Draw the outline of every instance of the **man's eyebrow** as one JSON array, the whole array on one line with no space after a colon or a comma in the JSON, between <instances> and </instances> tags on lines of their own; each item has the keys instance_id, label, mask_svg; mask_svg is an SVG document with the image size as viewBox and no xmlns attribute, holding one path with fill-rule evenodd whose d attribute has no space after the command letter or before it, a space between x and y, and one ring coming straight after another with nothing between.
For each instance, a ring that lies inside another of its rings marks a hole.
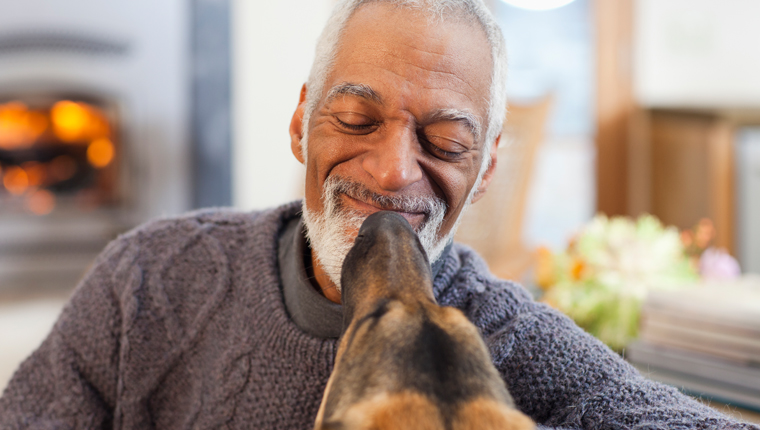
<instances>
[{"instance_id":1,"label":"man's eyebrow","mask_svg":"<svg viewBox=\"0 0 760 430\"><path fill-rule=\"evenodd\" d=\"M427 118L427 121L431 123L443 121L451 121L460 122L464 124L475 138L476 140L480 138L482 131L481 124L478 117L469 111L454 109L439 109Z\"/></svg>"},{"instance_id":2,"label":"man's eyebrow","mask_svg":"<svg viewBox=\"0 0 760 430\"><path fill-rule=\"evenodd\" d=\"M341 95L351 95L360 97L377 103L382 104L382 99L369 85L363 84L358 84L346 82L343 82L332 87L328 92L326 97L326 101L330 101Z\"/></svg>"}]
</instances>

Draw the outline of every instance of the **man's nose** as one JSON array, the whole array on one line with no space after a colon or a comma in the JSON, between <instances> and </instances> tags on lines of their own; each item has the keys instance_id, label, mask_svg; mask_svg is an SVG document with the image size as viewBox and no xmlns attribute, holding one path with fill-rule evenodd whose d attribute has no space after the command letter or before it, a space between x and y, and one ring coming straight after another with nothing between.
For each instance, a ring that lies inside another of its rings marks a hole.
<instances>
[{"instance_id":1,"label":"man's nose","mask_svg":"<svg viewBox=\"0 0 760 430\"><path fill-rule=\"evenodd\" d=\"M375 180L381 189L387 191L400 191L412 184L422 179L423 173L417 159L418 155L418 143L416 133L405 128L400 129L388 135L372 149L362 162L362 166Z\"/></svg>"}]
</instances>

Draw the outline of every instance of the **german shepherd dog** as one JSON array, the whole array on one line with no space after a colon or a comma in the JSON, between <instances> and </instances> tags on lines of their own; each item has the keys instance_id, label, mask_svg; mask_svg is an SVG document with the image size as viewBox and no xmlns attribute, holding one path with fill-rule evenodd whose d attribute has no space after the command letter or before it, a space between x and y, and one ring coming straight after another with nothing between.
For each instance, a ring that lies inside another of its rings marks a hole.
<instances>
[{"instance_id":1,"label":"german shepherd dog","mask_svg":"<svg viewBox=\"0 0 760 430\"><path fill-rule=\"evenodd\" d=\"M488 430L492 429L523 430L534 429L533 422L513 407L513 401L499 374L492 364L489 353L476 328L461 312L453 308L438 306L433 294L431 269L425 252L409 223L395 212L379 212L368 217L362 225L354 244L342 267L342 300L344 307L344 326L333 372L327 384L315 425L315 430L364 430L407 429Z\"/></svg>"}]
</instances>

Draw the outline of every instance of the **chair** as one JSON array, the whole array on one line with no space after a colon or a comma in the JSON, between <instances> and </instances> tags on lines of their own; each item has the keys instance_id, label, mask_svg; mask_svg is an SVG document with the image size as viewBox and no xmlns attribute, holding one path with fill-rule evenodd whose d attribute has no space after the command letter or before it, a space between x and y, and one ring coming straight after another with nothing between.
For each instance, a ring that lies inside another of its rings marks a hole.
<instances>
[{"instance_id":1,"label":"chair","mask_svg":"<svg viewBox=\"0 0 760 430\"><path fill-rule=\"evenodd\" d=\"M538 148L543 140L546 121L553 100L552 96L546 96L532 103L510 104L499 147L495 175L485 195L467 211L454 240L472 246L488 263L493 274L505 279L521 280L532 264L534 257L534 252L525 246L522 239L524 215Z\"/></svg>"}]
</instances>

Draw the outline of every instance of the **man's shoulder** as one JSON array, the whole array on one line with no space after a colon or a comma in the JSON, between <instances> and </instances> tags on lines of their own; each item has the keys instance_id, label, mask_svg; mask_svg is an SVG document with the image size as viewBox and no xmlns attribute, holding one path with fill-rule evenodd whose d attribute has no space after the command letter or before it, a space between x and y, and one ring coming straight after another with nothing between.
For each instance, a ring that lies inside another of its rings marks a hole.
<instances>
[{"instance_id":1,"label":"man's shoulder","mask_svg":"<svg viewBox=\"0 0 760 430\"><path fill-rule=\"evenodd\" d=\"M448 258L456 262L454 266L452 283L468 290L473 290L478 293L484 293L495 294L506 290L513 291L524 300L532 301L531 295L524 287L514 280L499 278L491 272L487 263L475 250L468 246L460 243L454 243L451 254Z\"/></svg>"},{"instance_id":2,"label":"man's shoulder","mask_svg":"<svg viewBox=\"0 0 760 430\"><path fill-rule=\"evenodd\" d=\"M134 309L134 297L145 303L149 303L179 312L180 320L226 294L228 289L252 284L254 277L258 288L277 284L276 257L276 246L279 230L292 218L298 216L299 204L295 203L260 211L245 212L229 209L204 209L173 217L168 217L147 222L120 236L109 244L92 266L78 288L78 296L85 297L103 289L103 285L110 285L116 305L124 309ZM148 307L139 307L141 312L154 312Z\"/></svg>"},{"instance_id":3,"label":"man's shoulder","mask_svg":"<svg viewBox=\"0 0 760 430\"><path fill-rule=\"evenodd\" d=\"M120 235L109 244L96 260L95 265L106 265L115 270L119 265L123 270L128 266L138 266L142 272L150 272L170 267L184 267L188 264L200 264L208 261L217 262L245 254L252 258L261 257L272 253L280 231L288 221L299 214L300 202L293 202L274 208L256 211L242 211L230 208L210 208L197 210L180 215L152 220L138 226Z\"/></svg>"},{"instance_id":4,"label":"man's shoulder","mask_svg":"<svg viewBox=\"0 0 760 430\"><path fill-rule=\"evenodd\" d=\"M227 234L238 235L246 233L254 234L263 231L277 233L288 220L298 215L300 208L300 202L292 202L287 204L273 208L261 210L245 211L228 207L203 208L175 216L163 217L148 221L120 235L116 241L128 242L140 245L155 245L165 242L183 242L196 235L203 234L223 235Z\"/></svg>"},{"instance_id":5,"label":"man's shoulder","mask_svg":"<svg viewBox=\"0 0 760 430\"><path fill-rule=\"evenodd\" d=\"M455 242L435 283L435 292L440 304L455 307L463 311L467 317L487 335L510 321L519 313L529 311L537 305L528 291L517 282L499 278L491 273L486 262L472 248Z\"/></svg>"}]
</instances>

